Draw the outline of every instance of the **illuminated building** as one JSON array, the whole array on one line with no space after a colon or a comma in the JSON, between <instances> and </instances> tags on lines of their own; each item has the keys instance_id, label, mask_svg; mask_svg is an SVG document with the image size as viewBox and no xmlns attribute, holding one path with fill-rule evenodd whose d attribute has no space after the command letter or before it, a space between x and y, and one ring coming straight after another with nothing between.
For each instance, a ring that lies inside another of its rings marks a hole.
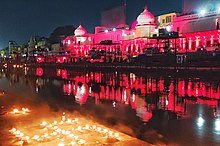
<instances>
[{"instance_id":1,"label":"illuminated building","mask_svg":"<svg viewBox=\"0 0 220 146\"><path fill-rule=\"evenodd\" d=\"M79 44L81 44L81 43L85 45L90 43L91 41L91 39L88 35L86 29L81 26L83 25L79 25L79 26L74 32L75 36L75 40L74 41Z\"/></svg>"},{"instance_id":2,"label":"illuminated building","mask_svg":"<svg viewBox=\"0 0 220 146\"><path fill-rule=\"evenodd\" d=\"M146 6L144 10L137 18L137 23L135 32L135 36L136 38L143 37L150 37L152 35L151 32L154 32L156 27L155 20L154 16L148 11L147 7Z\"/></svg>"},{"instance_id":3,"label":"illuminated building","mask_svg":"<svg viewBox=\"0 0 220 146\"><path fill-rule=\"evenodd\" d=\"M130 30L129 26L125 25L119 25L118 27L114 28L108 28L103 26L99 26L95 28L95 33L93 34L87 34L86 29L81 26L81 25L75 30L74 35L75 36L70 36L66 38L63 42L66 47L67 51L69 51L79 56L84 55L88 55L89 51L90 50L94 47L100 50L101 50L105 49L107 52L111 52L115 51L115 47L118 46L125 55L128 51L131 55L133 54L137 54L138 52L142 52L142 49L147 47L145 43L149 43L149 39L148 38L154 34L158 34L155 32L156 28L155 18L154 18L153 14L148 11L147 7L145 7L144 11L138 16L134 23L132 28ZM100 45L100 42L105 41L107 40L111 40L112 44L108 45L109 46L104 45Z\"/></svg>"},{"instance_id":4,"label":"illuminated building","mask_svg":"<svg viewBox=\"0 0 220 146\"><path fill-rule=\"evenodd\" d=\"M220 34L219 30L220 16L220 11L206 11L208 12L194 14L179 16L175 17L172 26L171 30L179 32L179 34L185 37L185 38L179 40L179 45L184 51L188 51L190 52L197 51L198 47L203 47L207 49L207 51L213 51L215 46L219 44L220 42Z\"/></svg>"},{"instance_id":5,"label":"illuminated building","mask_svg":"<svg viewBox=\"0 0 220 146\"><path fill-rule=\"evenodd\" d=\"M161 15L156 17L148 11L147 6L144 9L133 23L131 27L124 25L120 25L114 28L110 28L103 26L96 26L94 34L88 34L85 28L83 28L81 24L74 32L74 36L70 36L66 38L63 42L66 47L66 50L77 56L88 56L93 47L99 51L104 50L107 52L116 52L116 49L119 49L121 57L126 56L136 56L143 53L145 49L150 48L159 48L159 52L164 52L167 48L172 49L176 48L177 52L195 52L200 48L204 48L208 51L213 51L219 47L220 41L219 22L220 24L220 9L206 10L201 9L200 13L190 14L186 14L170 13ZM168 46L160 35L160 29L164 29L166 33L163 34L169 38ZM158 39L162 39L159 42Z\"/></svg>"},{"instance_id":6,"label":"illuminated building","mask_svg":"<svg viewBox=\"0 0 220 146\"><path fill-rule=\"evenodd\" d=\"M88 34L85 28L81 25L79 25L79 26L74 32L74 36L69 36L65 39L64 39L63 43L65 44L67 50L65 51L68 51L72 53L73 54L80 54L84 55L88 54L88 52L91 48L91 43L92 45L91 38L90 34Z\"/></svg>"},{"instance_id":7,"label":"illuminated building","mask_svg":"<svg viewBox=\"0 0 220 146\"><path fill-rule=\"evenodd\" d=\"M49 51L49 48L50 44L48 39L44 37L36 36L32 37L31 37L28 43L28 46L26 51L25 52L25 53L29 53L29 55L32 55L37 56L37 54L43 54L41 53Z\"/></svg>"},{"instance_id":8,"label":"illuminated building","mask_svg":"<svg viewBox=\"0 0 220 146\"><path fill-rule=\"evenodd\" d=\"M172 13L164 14L157 17L157 20L159 24L158 23L159 26L157 27L162 28L166 28L171 26L169 25L172 25L173 20L178 14L174 12Z\"/></svg>"}]
</instances>

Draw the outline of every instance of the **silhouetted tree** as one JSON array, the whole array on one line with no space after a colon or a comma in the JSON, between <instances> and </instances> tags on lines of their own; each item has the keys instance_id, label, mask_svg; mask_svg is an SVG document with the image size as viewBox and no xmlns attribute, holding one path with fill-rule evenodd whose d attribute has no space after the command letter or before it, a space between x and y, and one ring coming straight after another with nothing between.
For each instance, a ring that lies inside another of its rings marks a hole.
<instances>
[{"instance_id":1,"label":"silhouetted tree","mask_svg":"<svg viewBox=\"0 0 220 146\"><path fill-rule=\"evenodd\" d=\"M56 43L60 43L65 37L73 35L74 31L76 28L73 26L69 25L67 26L62 26L55 28L55 29L51 34L49 38L50 43L52 44Z\"/></svg>"}]
</instances>

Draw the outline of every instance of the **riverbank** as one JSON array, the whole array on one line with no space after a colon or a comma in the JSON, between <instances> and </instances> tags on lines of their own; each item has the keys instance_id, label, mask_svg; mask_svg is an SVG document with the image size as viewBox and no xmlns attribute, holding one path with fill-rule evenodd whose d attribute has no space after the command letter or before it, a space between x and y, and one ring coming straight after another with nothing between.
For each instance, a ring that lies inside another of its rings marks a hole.
<instances>
[{"instance_id":1,"label":"riverbank","mask_svg":"<svg viewBox=\"0 0 220 146\"><path fill-rule=\"evenodd\" d=\"M23 67L25 66L34 68L37 67L50 67L55 68L76 69L85 69L112 70L134 70L138 69L143 70L180 70L201 71L220 71L220 63L219 59L208 60L204 60L204 58L200 61L197 59L191 59L191 61L187 61L179 63L175 63L175 61L170 61L168 56L166 56L166 58L161 59L159 58L147 60L143 60L139 59L128 62L126 61L117 62L119 61L113 62L94 62L92 63L88 61L83 60L79 61L73 61L75 62L70 61L56 62L55 61L51 62L37 62L36 60L16 61L11 60L9 61L4 61L0 62L0 68L18 68Z\"/></svg>"},{"instance_id":2,"label":"riverbank","mask_svg":"<svg viewBox=\"0 0 220 146\"><path fill-rule=\"evenodd\" d=\"M220 71L220 62L211 63L209 62L198 63L178 64L170 64L162 63L164 64L159 63L147 64L131 62L131 63L118 62L106 63L95 63L83 62L79 62L71 63L73 62L63 63L35 63L37 62L31 63L18 63L14 62L8 63L3 63L3 62L0 64L0 68L11 68L30 67L34 68L37 67L47 67L52 68L79 69L89 69L108 70L134 70L138 69L145 70L181 70L200 71Z\"/></svg>"},{"instance_id":3,"label":"riverbank","mask_svg":"<svg viewBox=\"0 0 220 146\"><path fill-rule=\"evenodd\" d=\"M77 111L72 112L66 111L63 108L58 111L53 111L46 105L34 97L31 100L29 96L25 98L9 94L7 94L3 91L1 91L0 101L1 105L0 126L1 124L0 136L0 145L41 145L60 145L89 145L87 146L96 145L109 145L113 146L122 145L130 146L137 145L141 146L152 145L148 143L137 139L122 133L113 128L100 124L96 121L91 118L80 115Z\"/></svg>"}]
</instances>

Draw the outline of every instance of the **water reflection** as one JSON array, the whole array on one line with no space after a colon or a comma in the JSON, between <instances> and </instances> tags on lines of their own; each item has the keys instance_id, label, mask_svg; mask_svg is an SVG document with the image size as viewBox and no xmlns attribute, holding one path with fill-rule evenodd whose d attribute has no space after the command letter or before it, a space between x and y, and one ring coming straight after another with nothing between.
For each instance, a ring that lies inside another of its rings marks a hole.
<instances>
[{"instance_id":1,"label":"water reflection","mask_svg":"<svg viewBox=\"0 0 220 146\"><path fill-rule=\"evenodd\" d=\"M219 133L217 134L220 134L220 118L217 118L215 121L215 131Z\"/></svg>"},{"instance_id":2,"label":"water reflection","mask_svg":"<svg viewBox=\"0 0 220 146\"><path fill-rule=\"evenodd\" d=\"M199 117L197 121L197 126L200 128L202 128L204 125L205 120L201 117Z\"/></svg>"},{"instance_id":3,"label":"water reflection","mask_svg":"<svg viewBox=\"0 0 220 146\"><path fill-rule=\"evenodd\" d=\"M43 74L43 69L39 67L39 68L36 69L36 76L42 76Z\"/></svg>"},{"instance_id":4,"label":"water reflection","mask_svg":"<svg viewBox=\"0 0 220 146\"><path fill-rule=\"evenodd\" d=\"M100 104L99 100L109 100L114 102L113 106L117 106L116 102L117 103L122 103L130 106L137 111L137 115L145 122L149 120L152 115L152 110L161 109L171 111L175 113L177 118L178 117L186 116L187 111L186 104L205 104L215 109L219 106L220 92L220 87L218 83L214 82L205 81L199 78L192 79L192 78L187 79L177 78L178 79L164 77L156 78L149 76L144 77L142 76L137 76L133 73L127 74L120 73L106 74L99 72L75 73L67 73L67 70L63 70L57 69L57 77L61 77L69 81L63 84L63 91L65 95L72 95L78 100L75 100L81 104L85 104L88 96L95 98L96 104ZM83 85L79 88L79 84ZM216 112L213 112L215 117ZM87 93L83 95L86 91ZM66 75L69 74L69 77Z\"/></svg>"},{"instance_id":5,"label":"water reflection","mask_svg":"<svg viewBox=\"0 0 220 146\"><path fill-rule=\"evenodd\" d=\"M118 111L112 115L110 115L116 118L122 118L127 125L129 119L131 122L139 121L130 125L135 129L141 123L147 127L158 130L169 138L173 138L173 141L184 142L184 139L178 139L174 133L179 132L186 128L191 128L191 130L186 137L194 137L202 139L207 138L207 134L214 134L214 142L220 142L216 135L220 135L220 109L220 85L219 80L213 79L209 79L197 76L193 77L180 76L176 77L173 75L168 76L161 74L157 75L132 73L114 72L74 71L76 70L56 69L48 69L38 68L21 71L21 73L11 71L9 72L2 71L1 76L6 73L6 76L12 85L18 83L21 77L25 75L26 82L34 87L36 93L40 94L43 88L50 90L49 86L53 85L61 89L65 97L70 97L70 99L82 107L86 106L90 110L89 106L93 104L103 110L113 110ZM140 126L137 131L141 133L144 133L146 129ZM138 120L134 118L132 111L135 111L134 116L138 117ZM168 132L170 129L173 129L177 131ZM127 117L132 117L131 120ZM183 126L182 130L179 129Z\"/></svg>"},{"instance_id":6,"label":"water reflection","mask_svg":"<svg viewBox=\"0 0 220 146\"><path fill-rule=\"evenodd\" d=\"M36 68L35 74L36 76L34 85L35 87L35 91L38 92L46 84L45 80L54 78L59 79L63 79L57 82L62 82L64 96L65 95L69 96L72 95L78 103L82 105L86 103L88 97L93 97L95 100L95 104L100 104L100 100L108 100L112 101L112 105L113 107L117 106L117 103L122 103L126 105L130 106L137 111L137 115L146 123L152 116L152 111L160 109L171 111L175 113L176 117L180 117L187 116L187 111L186 104L205 104L213 108L213 114L215 118L217 115L217 109L220 105L220 85L218 81L210 81L204 80L200 78L176 78L160 76L155 77L149 76L139 76L133 73L122 73L116 72L112 73L94 72L78 72L70 70L68 71L65 69L56 69L54 74L52 70L48 71L45 71L41 68ZM10 79L10 83L13 84L19 82L20 75L11 73L8 77ZM32 76L33 69L27 73ZM28 70L24 70L25 76L27 71ZM201 125L201 116L199 122Z\"/></svg>"},{"instance_id":7,"label":"water reflection","mask_svg":"<svg viewBox=\"0 0 220 146\"><path fill-rule=\"evenodd\" d=\"M87 100L88 95L87 91L88 93L88 91L85 86L87 85L84 85L80 82L78 82L78 86L76 91L75 94L75 98L76 102L80 103L81 104L85 104Z\"/></svg>"}]
</instances>

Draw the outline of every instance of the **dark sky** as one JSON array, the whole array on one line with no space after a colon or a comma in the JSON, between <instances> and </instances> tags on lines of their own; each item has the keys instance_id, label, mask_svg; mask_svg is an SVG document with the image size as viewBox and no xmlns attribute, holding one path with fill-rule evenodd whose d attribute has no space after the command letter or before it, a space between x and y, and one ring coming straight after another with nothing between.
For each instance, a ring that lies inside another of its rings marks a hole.
<instances>
[{"instance_id":1,"label":"dark sky","mask_svg":"<svg viewBox=\"0 0 220 146\"><path fill-rule=\"evenodd\" d=\"M9 40L13 40L21 44L28 41L30 37L38 35L43 36L49 36L52 31L58 26L67 25L72 25L77 26L81 23L86 28L89 33L94 33L94 26L100 25L101 12L108 9L113 7L122 5L124 0L0 0L0 49L7 46ZM143 10L144 6L147 5L149 10L155 15L157 15L174 11L180 12L181 8L182 0L127 0L127 21L129 26Z\"/></svg>"}]
</instances>

